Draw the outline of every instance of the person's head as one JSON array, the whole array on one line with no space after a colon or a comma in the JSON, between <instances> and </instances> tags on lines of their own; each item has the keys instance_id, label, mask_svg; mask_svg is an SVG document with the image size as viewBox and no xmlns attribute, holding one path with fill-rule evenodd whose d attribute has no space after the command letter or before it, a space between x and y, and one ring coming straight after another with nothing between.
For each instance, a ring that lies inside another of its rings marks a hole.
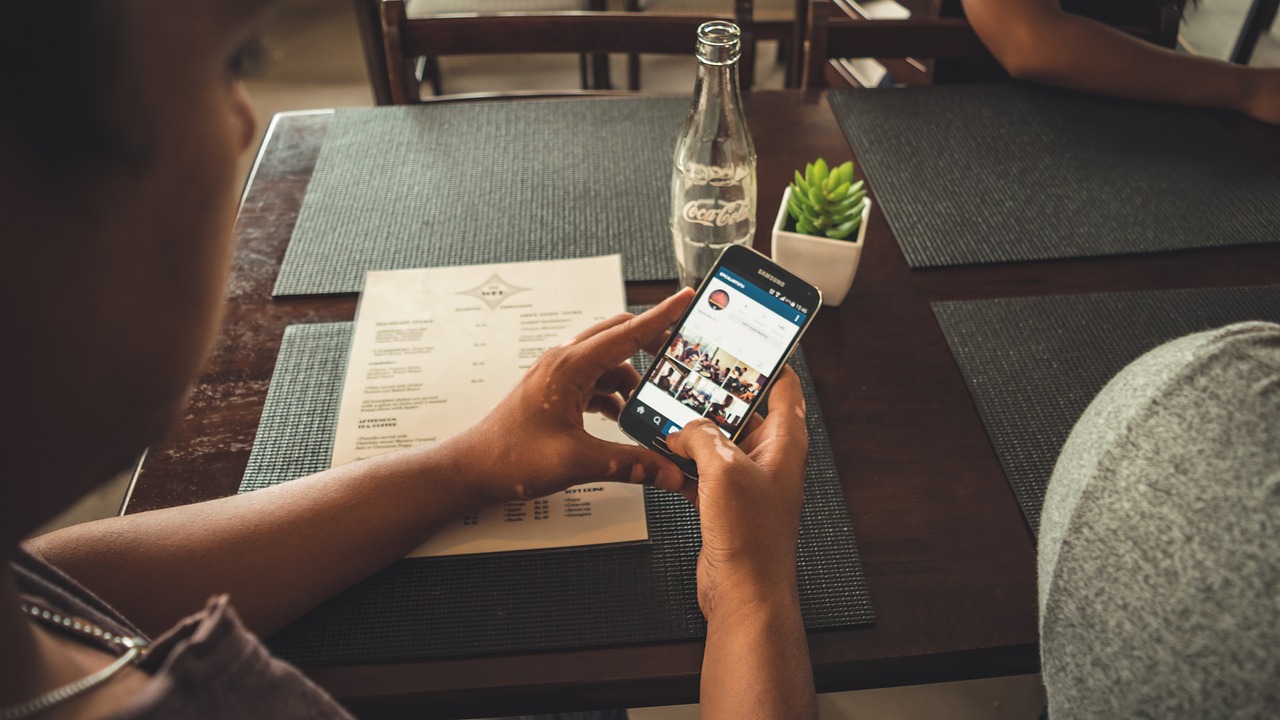
<instances>
[{"instance_id":1,"label":"person's head","mask_svg":"<svg viewBox=\"0 0 1280 720\"><path fill-rule=\"evenodd\" d=\"M0 447L0 505L7 541L28 532L136 455L170 425L212 342L220 314L238 186L237 160L255 138L252 115L236 76L241 50L253 40L268 0L69 0L5 3L0 11L0 62L4 66L6 102L0 106L0 212L7 241L0 269L0 301L9 313L0 377L4 383L4 438Z\"/></svg>"}]
</instances>

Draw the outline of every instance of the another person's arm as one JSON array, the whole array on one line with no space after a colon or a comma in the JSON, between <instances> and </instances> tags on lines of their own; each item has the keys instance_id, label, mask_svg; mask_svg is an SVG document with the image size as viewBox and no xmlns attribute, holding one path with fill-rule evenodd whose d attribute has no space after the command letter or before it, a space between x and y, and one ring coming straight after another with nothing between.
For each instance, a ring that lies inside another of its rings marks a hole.
<instances>
[{"instance_id":1,"label":"another person's arm","mask_svg":"<svg viewBox=\"0 0 1280 720\"><path fill-rule=\"evenodd\" d=\"M810 659L797 591L796 556L802 503L807 440L804 403L798 378L789 368L781 374L771 394L769 416L742 441L741 447L733 444L708 420L697 420L667 439L672 450L698 462L700 481L688 481L682 491L698 505L704 543L697 565L698 602L709 625L701 679L702 718L759 718L771 720L817 718L817 712Z\"/></svg>"},{"instance_id":2,"label":"another person's arm","mask_svg":"<svg viewBox=\"0 0 1280 720\"><path fill-rule=\"evenodd\" d=\"M1235 110L1268 123L1280 124L1280 68L1251 68L1179 53L1143 41L1095 20L1062 11L1058 0L963 0L965 13L978 36L1009 73L1019 79L1112 96L1167 103Z\"/></svg>"},{"instance_id":3,"label":"another person's arm","mask_svg":"<svg viewBox=\"0 0 1280 720\"><path fill-rule=\"evenodd\" d=\"M683 291L640 317L620 316L595 327L539 359L513 391L478 425L446 441L352 464L248 494L75 526L30 541L30 548L104 598L145 631L156 634L202 606L210 595L228 592L248 627L262 634L270 633L324 600L405 555L441 527L475 510L511 499L540 497L578 483L608 479L678 489L683 477L674 465L649 450L597 440L582 429L583 412L600 412L615 417L640 378L625 361L644 345L658 342L687 305L691 294Z\"/></svg>"}]
</instances>

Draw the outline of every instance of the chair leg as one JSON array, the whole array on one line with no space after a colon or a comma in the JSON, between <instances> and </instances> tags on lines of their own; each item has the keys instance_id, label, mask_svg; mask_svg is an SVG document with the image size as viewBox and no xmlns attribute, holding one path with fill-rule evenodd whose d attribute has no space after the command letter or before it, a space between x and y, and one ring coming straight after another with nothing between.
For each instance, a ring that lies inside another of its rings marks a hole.
<instances>
[{"instance_id":1,"label":"chair leg","mask_svg":"<svg viewBox=\"0 0 1280 720\"><path fill-rule=\"evenodd\" d=\"M608 54L591 55L594 84L593 85L595 90L611 90L612 86L610 72L610 63Z\"/></svg>"},{"instance_id":2,"label":"chair leg","mask_svg":"<svg viewBox=\"0 0 1280 720\"><path fill-rule=\"evenodd\" d=\"M632 91L640 91L640 56L637 54L630 54L628 57L628 89Z\"/></svg>"},{"instance_id":3,"label":"chair leg","mask_svg":"<svg viewBox=\"0 0 1280 720\"><path fill-rule=\"evenodd\" d=\"M783 82L784 88L789 89L795 87L793 79L794 68L793 65L793 54L791 48L792 40L788 38L779 40L775 62L784 68Z\"/></svg>"},{"instance_id":4,"label":"chair leg","mask_svg":"<svg viewBox=\"0 0 1280 720\"><path fill-rule=\"evenodd\" d=\"M591 83L589 69L589 56L584 53L580 53L578 57L579 63L580 84L581 90L591 90Z\"/></svg>"},{"instance_id":5,"label":"chair leg","mask_svg":"<svg viewBox=\"0 0 1280 720\"><path fill-rule=\"evenodd\" d=\"M597 90L612 90L608 54L591 55L590 68L591 79L590 87ZM586 0L585 4L588 11L597 12L607 11L608 0ZM584 84L584 90L588 86ZM584 83L586 77L584 72Z\"/></svg>"},{"instance_id":6,"label":"chair leg","mask_svg":"<svg viewBox=\"0 0 1280 720\"><path fill-rule=\"evenodd\" d=\"M431 56L422 58L418 75L420 79L429 83L432 89L433 95L438 96L444 95L438 58Z\"/></svg>"},{"instance_id":7,"label":"chair leg","mask_svg":"<svg viewBox=\"0 0 1280 720\"><path fill-rule=\"evenodd\" d=\"M628 89L631 91L640 91L640 55L633 53L628 55ZM624 10L628 12L641 12L640 0L626 0Z\"/></svg>"},{"instance_id":8,"label":"chair leg","mask_svg":"<svg viewBox=\"0 0 1280 720\"><path fill-rule=\"evenodd\" d=\"M1231 62L1247 66L1251 61L1254 50L1261 35L1269 30L1274 23L1280 8L1280 0L1253 0L1249 8L1241 31L1231 55Z\"/></svg>"}]
</instances>

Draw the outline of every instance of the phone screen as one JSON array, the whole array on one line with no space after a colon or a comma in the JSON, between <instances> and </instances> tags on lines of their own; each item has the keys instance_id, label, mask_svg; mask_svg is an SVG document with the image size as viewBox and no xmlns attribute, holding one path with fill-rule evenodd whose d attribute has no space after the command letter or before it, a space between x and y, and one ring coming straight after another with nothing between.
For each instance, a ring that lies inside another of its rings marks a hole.
<instances>
[{"instance_id":1,"label":"phone screen","mask_svg":"<svg viewBox=\"0 0 1280 720\"><path fill-rule=\"evenodd\" d=\"M712 272L624 412L623 427L643 427L646 435L660 438L702 416L714 422L728 437L735 438L820 304L816 291L752 251L745 251L758 258L754 266L737 267L724 258ZM792 279L780 289L764 278L778 279L779 274Z\"/></svg>"}]
</instances>

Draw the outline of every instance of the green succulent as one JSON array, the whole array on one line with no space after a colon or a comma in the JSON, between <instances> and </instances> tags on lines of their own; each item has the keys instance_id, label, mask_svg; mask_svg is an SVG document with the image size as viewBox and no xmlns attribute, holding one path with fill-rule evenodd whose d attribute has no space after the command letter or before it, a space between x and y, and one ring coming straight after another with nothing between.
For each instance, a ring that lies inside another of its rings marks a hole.
<instances>
[{"instance_id":1,"label":"green succulent","mask_svg":"<svg viewBox=\"0 0 1280 720\"><path fill-rule=\"evenodd\" d=\"M791 195L788 201L788 211L798 233L835 239L846 239L857 230L861 222L866 193L863 181L853 182L854 164L848 161L834 169L829 169L825 161L820 158L813 163L807 164L803 177L797 170L794 182L790 185Z\"/></svg>"}]
</instances>

